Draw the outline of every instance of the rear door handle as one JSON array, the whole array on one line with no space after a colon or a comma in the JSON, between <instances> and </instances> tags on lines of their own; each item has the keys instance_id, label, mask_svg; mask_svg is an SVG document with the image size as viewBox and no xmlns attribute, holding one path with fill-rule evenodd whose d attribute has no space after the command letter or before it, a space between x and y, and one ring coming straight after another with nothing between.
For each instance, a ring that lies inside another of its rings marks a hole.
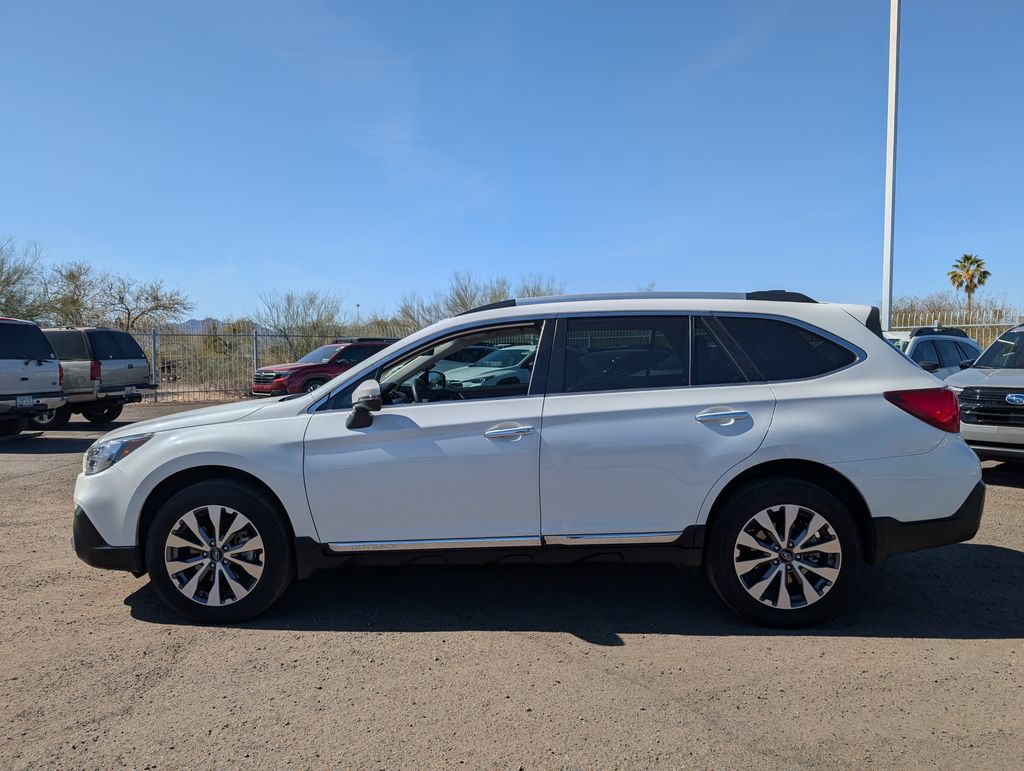
<instances>
[{"instance_id":1,"label":"rear door handle","mask_svg":"<svg viewBox=\"0 0 1024 771\"><path fill-rule=\"evenodd\" d=\"M748 412L740 410L723 410L711 412L703 412L696 415L695 418L699 423L712 423L722 425L730 425L735 422L741 420L748 420L752 418Z\"/></svg>"},{"instance_id":2,"label":"rear door handle","mask_svg":"<svg viewBox=\"0 0 1024 771\"><path fill-rule=\"evenodd\" d=\"M494 428L484 432L484 437L489 439L496 440L508 439L509 440L516 440L524 436L535 434L535 428L531 426L512 426L514 427Z\"/></svg>"}]
</instances>

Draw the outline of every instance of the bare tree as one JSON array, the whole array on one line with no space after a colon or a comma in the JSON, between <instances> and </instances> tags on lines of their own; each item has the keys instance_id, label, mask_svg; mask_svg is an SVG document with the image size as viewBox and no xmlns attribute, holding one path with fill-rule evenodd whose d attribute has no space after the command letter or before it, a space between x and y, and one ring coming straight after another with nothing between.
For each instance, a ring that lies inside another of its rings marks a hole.
<instances>
[{"instance_id":1,"label":"bare tree","mask_svg":"<svg viewBox=\"0 0 1024 771\"><path fill-rule=\"evenodd\" d=\"M46 273L45 284L46 302L45 315L47 320L57 325L83 326L88 325L102 325L108 323L108 312L106 306L106 289L110 281L109 276L96 270L94 266L84 261L73 261L50 267Z\"/></svg>"},{"instance_id":2,"label":"bare tree","mask_svg":"<svg viewBox=\"0 0 1024 771\"><path fill-rule=\"evenodd\" d=\"M566 283L551 278L538 275L524 275L514 286L507 277L501 276L479 281L471 272L456 272L451 276L447 289L435 291L429 298L424 298L415 293L404 296L396 309L395 318L401 324L420 328L479 306L516 297L530 297L562 294Z\"/></svg>"},{"instance_id":3,"label":"bare tree","mask_svg":"<svg viewBox=\"0 0 1024 771\"><path fill-rule=\"evenodd\" d=\"M125 275L107 275L101 293L101 302L112 322L125 331L135 332L150 329L158 325L175 321L194 308L192 301L181 290L165 288L162 280L141 281Z\"/></svg>"},{"instance_id":4,"label":"bare tree","mask_svg":"<svg viewBox=\"0 0 1024 771\"><path fill-rule=\"evenodd\" d=\"M280 336L286 345L292 360L307 352L311 345L311 338L325 340L337 334L344 321L342 311L343 299L331 293L314 290L302 292L269 292L258 295L263 307L254 315L254 320L262 330Z\"/></svg>"},{"instance_id":5,"label":"bare tree","mask_svg":"<svg viewBox=\"0 0 1024 771\"><path fill-rule=\"evenodd\" d=\"M0 314L19 318L34 319L43 311L44 301L40 247L32 241L20 246L13 237L2 237L0 241Z\"/></svg>"}]
</instances>

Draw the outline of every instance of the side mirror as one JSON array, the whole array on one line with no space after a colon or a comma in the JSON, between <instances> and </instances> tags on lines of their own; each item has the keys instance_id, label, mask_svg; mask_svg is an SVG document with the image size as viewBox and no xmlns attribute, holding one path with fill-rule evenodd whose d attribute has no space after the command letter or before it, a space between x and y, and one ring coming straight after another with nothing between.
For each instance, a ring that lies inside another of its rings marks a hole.
<instances>
[{"instance_id":1,"label":"side mirror","mask_svg":"<svg viewBox=\"0 0 1024 771\"><path fill-rule=\"evenodd\" d=\"M972 367L976 361L976 359L968 359L960 362L959 366L961 370L967 369Z\"/></svg>"},{"instance_id":2,"label":"side mirror","mask_svg":"<svg viewBox=\"0 0 1024 771\"><path fill-rule=\"evenodd\" d=\"M919 366L924 370L931 373L935 373L939 368L939 364L936 362L927 360L919 362Z\"/></svg>"},{"instance_id":3,"label":"side mirror","mask_svg":"<svg viewBox=\"0 0 1024 771\"><path fill-rule=\"evenodd\" d=\"M373 421L372 413L380 410L382 406L382 398L380 384L375 380L365 380L357 386L352 395L352 409L346 419L346 428L353 429L360 429L369 427Z\"/></svg>"},{"instance_id":4,"label":"side mirror","mask_svg":"<svg viewBox=\"0 0 1024 771\"><path fill-rule=\"evenodd\" d=\"M442 389L446 387L446 377L444 373L440 371L430 370L427 375L428 386L432 389Z\"/></svg>"}]
</instances>

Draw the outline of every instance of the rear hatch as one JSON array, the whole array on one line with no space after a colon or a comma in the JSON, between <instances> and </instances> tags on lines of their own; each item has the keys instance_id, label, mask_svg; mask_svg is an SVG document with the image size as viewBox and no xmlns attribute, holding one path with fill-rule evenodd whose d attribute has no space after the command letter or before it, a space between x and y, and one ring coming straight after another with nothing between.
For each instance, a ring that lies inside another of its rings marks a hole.
<instances>
[{"instance_id":1,"label":"rear hatch","mask_svg":"<svg viewBox=\"0 0 1024 771\"><path fill-rule=\"evenodd\" d=\"M51 329L43 332L52 345L56 355L64 369L64 391L69 394L92 392L94 384L90 376L91 364L91 356L84 331L76 329Z\"/></svg>"},{"instance_id":2,"label":"rear hatch","mask_svg":"<svg viewBox=\"0 0 1024 771\"><path fill-rule=\"evenodd\" d=\"M125 366L125 378L126 388L130 391L137 388L147 386L150 382L150 364L142 348L131 334L122 332L114 332Z\"/></svg>"},{"instance_id":3,"label":"rear hatch","mask_svg":"<svg viewBox=\"0 0 1024 771\"><path fill-rule=\"evenodd\" d=\"M49 342L39 328L35 324L0 322L0 400L11 401L20 406L29 406L34 402L32 398L61 393L58 361Z\"/></svg>"}]
</instances>

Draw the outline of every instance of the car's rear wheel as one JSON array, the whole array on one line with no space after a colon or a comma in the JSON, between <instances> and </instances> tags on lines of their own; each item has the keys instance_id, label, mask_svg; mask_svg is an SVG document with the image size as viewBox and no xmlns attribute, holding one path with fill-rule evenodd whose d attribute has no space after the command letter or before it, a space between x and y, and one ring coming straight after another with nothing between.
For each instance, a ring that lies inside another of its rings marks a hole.
<instances>
[{"instance_id":1,"label":"car's rear wheel","mask_svg":"<svg viewBox=\"0 0 1024 771\"><path fill-rule=\"evenodd\" d=\"M53 410L33 416L33 422L35 427L48 430L55 430L63 427L70 421L71 415L71 411L69 406L65 405Z\"/></svg>"},{"instance_id":2,"label":"car's rear wheel","mask_svg":"<svg viewBox=\"0 0 1024 771\"><path fill-rule=\"evenodd\" d=\"M288 529L274 502L261 490L242 481L226 479L196 483L176 494L160 507L149 528L146 540L146 563L153 587L162 600L175 611L193 620L211 623L230 623L252 618L267 609L285 590L294 576L294 557Z\"/></svg>"},{"instance_id":3,"label":"car's rear wheel","mask_svg":"<svg viewBox=\"0 0 1024 771\"><path fill-rule=\"evenodd\" d=\"M120 416L123 410L123 405L118 404L108 406L87 408L83 409L82 414L88 421L95 423L107 423L112 422Z\"/></svg>"},{"instance_id":4,"label":"car's rear wheel","mask_svg":"<svg viewBox=\"0 0 1024 771\"><path fill-rule=\"evenodd\" d=\"M798 479L779 479L754 482L731 497L715 518L708 541L705 564L710 580L725 603L738 614L758 623L780 627L799 627L836 616L850 601L862 560L862 545L857 523L847 508L833 495L817 485Z\"/></svg>"}]
</instances>

